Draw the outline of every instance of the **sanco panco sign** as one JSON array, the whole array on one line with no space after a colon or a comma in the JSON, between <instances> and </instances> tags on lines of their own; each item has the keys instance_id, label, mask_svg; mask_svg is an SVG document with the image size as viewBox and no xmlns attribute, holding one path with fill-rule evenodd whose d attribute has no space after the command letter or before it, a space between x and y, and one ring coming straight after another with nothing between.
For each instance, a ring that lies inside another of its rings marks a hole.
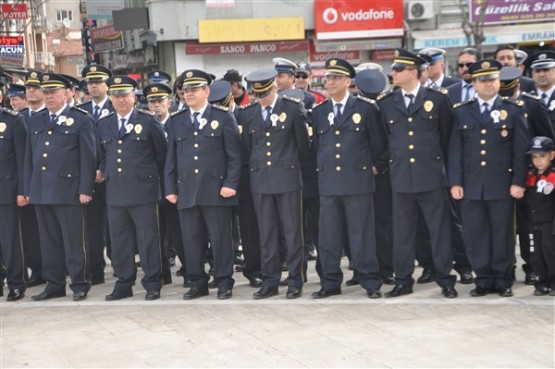
<instances>
[{"instance_id":1,"label":"sanco panco sign","mask_svg":"<svg viewBox=\"0 0 555 369\"><path fill-rule=\"evenodd\" d=\"M315 7L314 11L315 17L315 31L317 40L343 39L364 38L399 36L403 35L403 1L380 1L376 0L356 1L314 0Z\"/></svg>"}]
</instances>

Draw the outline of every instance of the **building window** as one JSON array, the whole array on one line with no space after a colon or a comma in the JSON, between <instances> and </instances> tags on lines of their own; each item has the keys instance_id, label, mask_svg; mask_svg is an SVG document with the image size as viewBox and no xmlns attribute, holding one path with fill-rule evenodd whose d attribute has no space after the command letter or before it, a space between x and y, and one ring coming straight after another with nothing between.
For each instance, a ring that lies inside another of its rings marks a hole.
<instances>
[{"instance_id":1,"label":"building window","mask_svg":"<svg viewBox=\"0 0 555 369\"><path fill-rule=\"evenodd\" d=\"M57 10L56 15L56 20L57 22L61 22L66 18L70 20L68 21L73 21L73 12L70 10Z\"/></svg>"}]
</instances>

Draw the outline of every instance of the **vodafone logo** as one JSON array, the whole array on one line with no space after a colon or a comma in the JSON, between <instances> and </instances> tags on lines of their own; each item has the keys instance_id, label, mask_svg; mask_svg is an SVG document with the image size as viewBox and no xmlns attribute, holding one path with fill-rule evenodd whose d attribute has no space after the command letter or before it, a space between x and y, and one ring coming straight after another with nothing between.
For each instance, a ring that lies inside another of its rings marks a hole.
<instances>
[{"instance_id":1,"label":"vodafone logo","mask_svg":"<svg viewBox=\"0 0 555 369\"><path fill-rule=\"evenodd\" d=\"M326 8L322 14L322 18L325 23L329 25L333 24L338 20L339 16L339 15L336 9L332 8Z\"/></svg>"}]
</instances>

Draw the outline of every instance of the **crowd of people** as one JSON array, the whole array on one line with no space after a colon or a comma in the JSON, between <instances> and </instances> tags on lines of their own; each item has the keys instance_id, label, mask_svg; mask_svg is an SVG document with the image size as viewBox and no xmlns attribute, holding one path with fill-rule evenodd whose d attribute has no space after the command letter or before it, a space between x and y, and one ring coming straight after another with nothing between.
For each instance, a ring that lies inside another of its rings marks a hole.
<instances>
[{"instance_id":1,"label":"crowd of people","mask_svg":"<svg viewBox=\"0 0 555 369\"><path fill-rule=\"evenodd\" d=\"M171 268L179 258L186 300L203 297L215 288L218 300L233 297L234 271L241 271L255 290L253 299L265 299L279 294L279 286L286 286L286 299L302 297L309 260L314 260L321 287L310 296L317 300L341 294L344 278L341 260L346 254L353 275L346 286L360 285L369 299L382 298L382 284L393 285L383 296L392 298L413 293L415 264L424 268L416 283L436 282L445 298L457 298L457 271L459 283L475 285L469 295L478 297L493 293L510 298L515 277L515 217L526 284L534 285L533 296L555 296L555 173L551 167L555 154L555 50L541 50L529 56L502 44L491 59L483 58L477 49L465 48L457 57L458 78L445 76L445 50L431 48L413 52L397 48L389 76L379 64L367 63L355 67L339 57L326 60L325 93L310 89L311 65L276 57L273 68L258 69L243 76L237 69L230 69L219 79L203 70L187 69L172 82L168 72L150 71L147 85L140 91L136 80L94 63L84 68L81 81L68 75L28 71L22 84L10 83L7 92L12 109L0 109L0 245L9 301L21 300L28 287L44 285L44 290L31 298L36 301L66 296L67 275L74 302L86 299L92 286L105 283L105 272L118 277L107 302L131 297L140 266L146 301L160 299L162 287L172 283ZM111 260L111 271L107 271L106 256ZM533 78L522 76L526 67Z\"/></svg>"}]
</instances>

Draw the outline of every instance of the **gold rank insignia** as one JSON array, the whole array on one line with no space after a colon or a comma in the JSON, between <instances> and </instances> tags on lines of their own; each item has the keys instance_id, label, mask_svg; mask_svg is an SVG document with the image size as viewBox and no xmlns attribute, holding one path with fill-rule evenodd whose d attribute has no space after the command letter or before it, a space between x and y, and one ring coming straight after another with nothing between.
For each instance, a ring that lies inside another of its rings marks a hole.
<instances>
[{"instance_id":1,"label":"gold rank insignia","mask_svg":"<svg viewBox=\"0 0 555 369\"><path fill-rule=\"evenodd\" d=\"M70 117L71 118L69 118L65 121L65 125L68 126L69 126L73 125L74 121L74 119Z\"/></svg>"},{"instance_id":2,"label":"gold rank insignia","mask_svg":"<svg viewBox=\"0 0 555 369\"><path fill-rule=\"evenodd\" d=\"M501 131L501 136L505 138L506 137L508 136L508 130L504 129L502 130Z\"/></svg>"},{"instance_id":3,"label":"gold rank insignia","mask_svg":"<svg viewBox=\"0 0 555 369\"><path fill-rule=\"evenodd\" d=\"M396 59L399 55L399 51L397 50L395 50L394 55L394 56Z\"/></svg>"},{"instance_id":4,"label":"gold rank insignia","mask_svg":"<svg viewBox=\"0 0 555 369\"><path fill-rule=\"evenodd\" d=\"M337 60L334 59L330 61L329 65L331 66L335 66L337 64Z\"/></svg>"},{"instance_id":5,"label":"gold rank insignia","mask_svg":"<svg viewBox=\"0 0 555 369\"><path fill-rule=\"evenodd\" d=\"M114 82L117 84L121 83L121 78L117 77L115 79L114 77Z\"/></svg>"},{"instance_id":6,"label":"gold rank insignia","mask_svg":"<svg viewBox=\"0 0 555 369\"><path fill-rule=\"evenodd\" d=\"M5 131L7 127L6 123L2 122L0 122L0 132L4 132Z\"/></svg>"},{"instance_id":7,"label":"gold rank insignia","mask_svg":"<svg viewBox=\"0 0 555 369\"><path fill-rule=\"evenodd\" d=\"M189 78L193 76L193 73L190 71L186 73L186 77Z\"/></svg>"},{"instance_id":8,"label":"gold rank insignia","mask_svg":"<svg viewBox=\"0 0 555 369\"><path fill-rule=\"evenodd\" d=\"M490 68L491 64L488 62L486 61L482 63L481 66L482 69L486 69Z\"/></svg>"},{"instance_id":9,"label":"gold rank insignia","mask_svg":"<svg viewBox=\"0 0 555 369\"><path fill-rule=\"evenodd\" d=\"M353 113L352 119L355 124L359 124L361 120L361 115L359 113L355 113L354 115Z\"/></svg>"},{"instance_id":10,"label":"gold rank insignia","mask_svg":"<svg viewBox=\"0 0 555 369\"><path fill-rule=\"evenodd\" d=\"M429 101L425 101L424 105L424 109L426 112L430 112L433 108L434 105L432 101L428 100Z\"/></svg>"},{"instance_id":11,"label":"gold rank insignia","mask_svg":"<svg viewBox=\"0 0 555 369\"><path fill-rule=\"evenodd\" d=\"M523 106L524 104L525 103L521 100L517 100L517 106Z\"/></svg>"},{"instance_id":12,"label":"gold rank insignia","mask_svg":"<svg viewBox=\"0 0 555 369\"><path fill-rule=\"evenodd\" d=\"M281 123L285 122L286 118L287 118L287 114L284 112L282 112L279 116L279 118L278 118Z\"/></svg>"},{"instance_id":13,"label":"gold rank insignia","mask_svg":"<svg viewBox=\"0 0 555 369\"><path fill-rule=\"evenodd\" d=\"M37 73L36 72L32 72L30 76L32 78L37 78Z\"/></svg>"},{"instance_id":14,"label":"gold rank insignia","mask_svg":"<svg viewBox=\"0 0 555 369\"><path fill-rule=\"evenodd\" d=\"M214 130L216 130L218 128L219 124L220 123L216 120L213 120L210 124L211 128Z\"/></svg>"},{"instance_id":15,"label":"gold rank insignia","mask_svg":"<svg viewBox=\"0 0 555 369\"><path fill-rule=\"evenodd\" d=\"M49 76L48 75L44 75L46 76L43 76L43 81L48 81L49 80Z\"/></svg>"},{"instance_id":16,"label":"gold rank insignia","mask_svg":"<svg viewBox=\"0 0 555 369\"><path fill-rule=\"evenodd\" d=\"M507 118L508 114L506 110L501 110L500 113L500 120L505 120Z\"/></svg>"},{"instance_id":17,"label":"gold rank insignia","mask_svg":"<svg viewBox=\"0 0 555 369\"><path fill-rule=\"evenodd\" d=\"M90 71L95 72L97 71L97 67L95 66L91 66L90 69Z\"/></svg>"},{"instance_id":18,"label":"gold rank insignia","mask_svg":"<svg viewBox=\"0 0 555 369\"><path fill-rule=\"evenodd\" d=\"M143 128L141 124L137 124L134 126L134 130L136 134L140 134L141 133Z\"/></svg>"},{"instance_id":19,"label":"gold rank insignia","mask_svg":"<svg viewBox=\"0 0 555 369\"><path fill-rule=\"evenodd\" d=\"M158 87L155 86L151 88L151 92L158 92Z\"/></svg>"}]
</instances>

